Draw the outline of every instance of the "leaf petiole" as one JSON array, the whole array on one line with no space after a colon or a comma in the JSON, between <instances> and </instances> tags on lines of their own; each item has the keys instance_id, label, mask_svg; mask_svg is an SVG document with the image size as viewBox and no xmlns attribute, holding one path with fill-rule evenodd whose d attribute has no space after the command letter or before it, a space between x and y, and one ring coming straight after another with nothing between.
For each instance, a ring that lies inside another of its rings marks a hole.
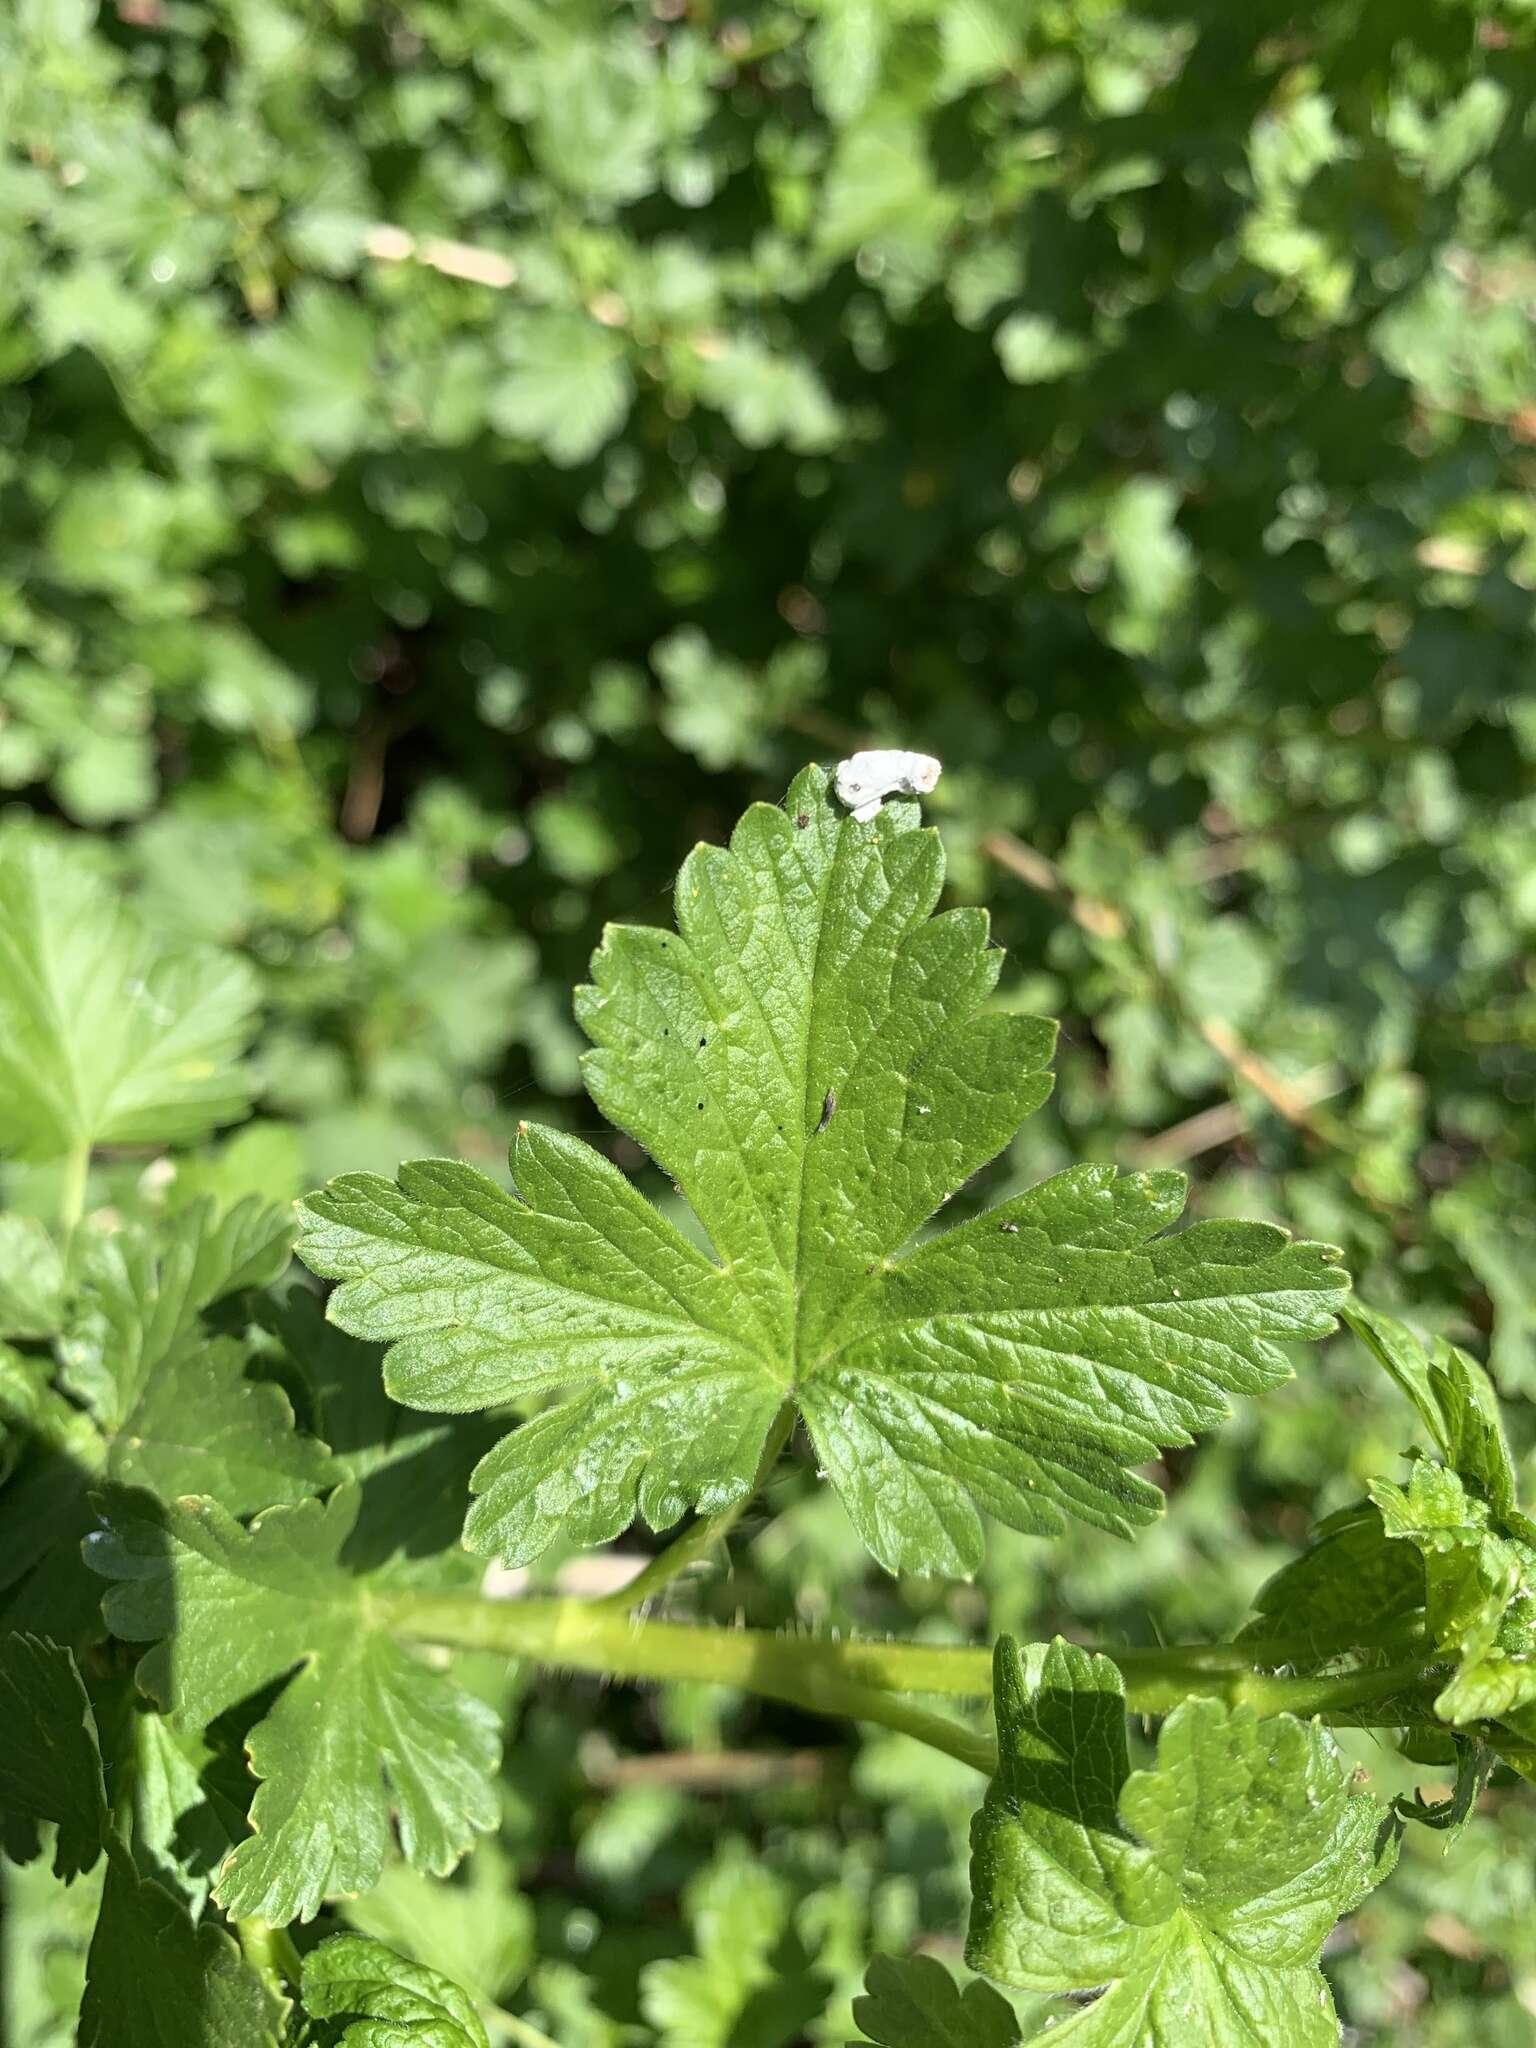
<instances>
[{"instance_id":1,"label":"leaf petiole","mask_svg":"<svg viewBox=\"0 0 1536 2048\"><path fill-rule=\"evenodd\" d=\"M696 1519L680 1536L650 1560L635 1578L619 1590L591 1603L599 1608L627 1612L640 1606L725 1543L730 1531L762 1488L788 1442L797 1418L796 1402L788 1398L781 1407L769 1431L751 1487L739 1499L715 1515Z\"/></svg>"},{"instance_id":2,"label":"leaf petiole","mask_svg":"<svg viewBox=\"0 0 1536 2048\"><path fill-rule=\"evenodd\" d=\"M62 1232L67 1236L81 1220L84 1209L92 1151L89 1139L75 1143L65 1157L59 1197L59 1222Z\"/></svg>"},{"instance_id":3,"label":"leaf petiole","mask_svg":"<svg viewBox=\"0 0 1536 2048\"><path fill-rule=\"evenodd\" d=\"M274 1926L259 1916L237 1918L234 1926L243 1955L279 2006L285 2009L291 2000L290 1987L294 1995L301 1987L302 1961L286 1927Z\"/></svg>"}]
</instances>

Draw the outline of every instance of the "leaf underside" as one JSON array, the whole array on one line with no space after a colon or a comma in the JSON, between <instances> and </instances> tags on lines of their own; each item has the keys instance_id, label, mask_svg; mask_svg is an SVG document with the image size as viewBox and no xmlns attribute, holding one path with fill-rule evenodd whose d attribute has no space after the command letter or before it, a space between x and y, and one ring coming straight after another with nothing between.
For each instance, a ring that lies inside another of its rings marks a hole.
<instances>
[{"instance_id":1,"label":"leaf underside","mask_svg":"<svg viewBox=\"0 0 1536 2048\"><path fill-rule=\"evenodd\" d=\"M1161 1496L1132 1468L1222 1419L1232 1394L1261 1392L1289 1376L1283 1345L1327 1333L1347 1281L1330 1250L1264 1225L1217 1221L1161 1237L1183 1207L1183 1177L1079 1166L911 1249L913 1237L1001 1149L1048 1092L1053 1025L986 1007L1001 965L980 910L934 912L943 882L942 848L906 803L861 824L836 812L823 771L806 770L780 807L750 808L726 848L696 847L677 880L677 929L610 927L577 1004L592 1099L657 1161L687 1198L713 1252L698 1249L593 1148L555 1131L525 1126L512 1151L513 1195L467 1165L440 1161L405 1166L397 1181L346 1175L303 1203L302 1258L337 1286L328 1311L344 1331L390 1345L385 1383L407 1405L452 1412L560 1394L490 1451L475 1473L467 1542L514 1565L537 1556L561 1530L581 1544L608 1540L639 1514L654 1527L737 1501L750 1489L767 1433L786 1401L799 1407L819 1461L872 1553L887 1568L970 1575L982 1557L981 1510L1029 1533L1057 1533L1067 1514L1121 1533L1156 1514Z\"/></svg>"}]
</instances>

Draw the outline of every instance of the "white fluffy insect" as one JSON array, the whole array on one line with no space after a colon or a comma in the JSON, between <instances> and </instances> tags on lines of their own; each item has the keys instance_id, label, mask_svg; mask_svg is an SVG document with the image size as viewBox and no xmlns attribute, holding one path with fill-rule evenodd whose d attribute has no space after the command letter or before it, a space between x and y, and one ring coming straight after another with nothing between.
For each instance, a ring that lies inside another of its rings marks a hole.
<instances>
[{"instance_id":1,"label":"white fluffy insect","mask_svg":"<svg viewBox=\"0 0 1536 2048\"><path fill-rule=\"evenodd\" d=\"M842 803L849 807L855 820L869 821L878 814L886 797L894 795L919 796L932 791L940 777L943 765L937 758L925 754L898 750L867 750L855 754L839 763L835 773L835 792Z\"/></svg>"}]
</instances>

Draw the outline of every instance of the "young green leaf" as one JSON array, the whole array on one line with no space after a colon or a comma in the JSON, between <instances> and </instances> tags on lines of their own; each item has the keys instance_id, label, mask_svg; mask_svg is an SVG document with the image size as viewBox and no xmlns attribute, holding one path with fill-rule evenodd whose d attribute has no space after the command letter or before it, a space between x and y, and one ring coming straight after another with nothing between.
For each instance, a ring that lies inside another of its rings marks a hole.
<instances>
[{"instance_id":1,"label":"young green leaf","mask_svg":"<svg viewBox=\"0 0 1536 2048\"><path fill-rule=\"evenodd\" d=\"M864 2036L881 2048L1016 2048L1021 2038L1016 2015L997 1991L978 1979L961 1990L948 1970L934 1958L920 1954L904 1958L877 1957L867 1970L865 1995L854 2000L853 2015Z\"/></svg>"},{"instance_id":2,"label":"young green leaf","mask_svg":"<svg viewBox=\"0 0 1536 2048\"><path fill-rule=\"evenodd\" d=\"M444 1975L410 1961L365 1935L343 1932L323 1941L303 1959L302 2002L309 2017L334 2023L323 2037L337 2048L488 2048L486 2033L470 1997Z\"/></svg>"},{"instance_id":3,"label":"young green leaf","mask_svg":"<svg viewBox=\"0 0 1536 2048\"><path fill-rule=\"evenodd\" d=\"M102 1603L109 1627L120 1638L158 1643L139 1664L140 1683L180 1727L198 1728L280 1678L289 1682L247 1739L250 1764L261 1783L251 1808L252 1835L238 1845L219 1874L214 1896L231 1916L257 1915L275 1924L313 1917L325 1898L368 1890L383 1869L392 1814L402 1849L413 1866L440 1874L450 1870L478 1831L495 1825L499 1722L494 1711L423 1665L396 1642L379 1610L376 1581L349 1573L340 1557L358 1514L359 1489L349 1483L322 1502L275 1508L244 1529L218 1503L198 1498L163 1507L143 1495L118 1495L109 1504L109 1526L91 1539L89 1562L112 1583Z\"/></svg>"},{"instance_id":4,"label":"young green leaf","mask_svg":"<svg viewBox=\"0 0 1536 2048\"><path fill-rule=\"evenodd\" d=\"M1187 1700L1164 1723L1153 1768L1128 1772L1122 1680L1113 1662L1058 1641L1023 1653L1005 1638L995 1654L1001 1768L973 1827L973 1906L966 1961L1001 1982L1037 1991L1102 1988L1092 2002L1056 2027L1050 2038L1111 2048L1186 2048L1194 2040L1238 2048L1262 2039L1295 2048L1335 2048L1339 2025L1318 1962L1324 1938L1389 1870L1397 1839L1373 1799L1352 1789L1350 1773L1325 1729L1283 1716L1261 1721L1252 1710L1202 1698Z\"/></svg>"},{"instance_id":5,"label":"young green leaf","mask_svg":"<svg viewBox=\"0 0 1536 2048\"><path fill-rule=\"evenodd\" d=\"M356 1930L445 1975L475 1997L495 2004L523 1982L537 1949L534 1900L518 1888L518 1863L494 1836L480 1841L450 1882L439 1881L398 1860L391 1861L374 1889L343 1907L344 1919Z\"/></svg>"},{"instance_id":6,"label":"young green leaf","mask_svg":"<svg viewBox=\"0 0 1536 2048\"><path fill-rule=\"evenodd\" d=\"M1343 1311L1346 1321L1414 1404L1445 1464L1471 1482L1498 1515L1508 1516L1516 1507L1515 1473L1494 1390L1484 1369L1458 1348L1439 1338L1429 1352L1403 1324L1354 1300Z\"/></svg>"},{"instance_id":7,"label":"young green leaf","mask_svg":"<svg viewBox=\"0 0 1536 2048\"><path fill-rule=\"evenodd\" d=\"M909 1252L911 1236L994 1155L1048 1092L1052 1025L984 1007L1001 965L979 910L932 915L943 881L942 848L909 804L891 803L869 824L838 815L823 771L807 769L778 807L749 809L726 848L696 847L677 879L678 930L611 927L578 1000L589 1088L600 1109L646 1148L686 1194L716 1254L698 1251L590 1147L553 1132L524 1127L513 1150L514 1196L470 1167L440 1161L404 1167L398 1181L346 1175L306 1202L301 1257L338 1287L329 1311L344 1330L391 1344L385 1381L407 1404L453 1412L563 1389L568 1398L515 1429L480 1465L466 1539L514 1564L535 1557L561 1528L577 1542L606 1541L638 1514L656 1527L744 1496L776 1415L793 1401L862 1538L886 1568L970 1574L982 1556L981 1508L1026 1532L1057 1533L1067 1513L1121 1533L1159 1511L1159 1492L1130 1469L1224 1416L1229 1395L1272 1388L1288 1375L1283 1343L1327 1333L1347 1281L1331 1252L1264 1225L1214 1222L1159 1239L1183 1206L1183 1177L1080 1166Z\"/></svg>"},{"instance_id":8,"label":"young green leaf","mask_svg":"<svg viewBox=\"0 0 1536 2048\"><path fill-rule=\"evenodd\" d=\"M1438 1716L1456 1725L1503 1717L1536 1702L1536 1549L1522 1516L1516 1528L1499 1522L1486 1501L1470 1490L1456 1471L1426 1459L1414 1462L1405 1485L1378 1478L1370 1487L1386 1537L1412 1546L1422 1558L1426 1621L1436 1652L1455 1661L1455 1672L1434 1701Z\"/></svg>"},{"instance_id":9,"label":"young green leaf","mask_svg":"<svg viewBox=\"0 0 1536 2048\"><path fill-rule=\"evenodd\" d=\"M1345 1651L1386 1638L1382 1654L1390 1656L1392 1641L1411 1634L1424 1605L1424 1573L1408 1546L1390 1541L1374 1503L1365 1501L1340 1509L1315 1526L1309 1546L1272 1577L1255 1596L1255 1616L1240 1633L1244 1642L1284 1641L1284 1661L1297 1665L1329 1661Z\"/></svg>"},{"instance_id":10,"label":"young green leaf","mask_svg":"<svg viewBox=\"0 0 1536 2048\"><path fill-rule=\"evenodd\" d=\"M1344 1311L1350 1325L1413 1403L1441 1461L1414 1452L1406 1481L1376 1479L1368 1502L1341 1511L1319 1526L1311 1546L1259 1593L1257 1620L1244 1633L1248 1639L1286 1638L1313 1636L1322 1660L1354 1647L1377 1645L1389 1656L1395 1622L1427 1633L1426 1659L1455 1666L1433 1704L1442 1720L1460 1726L1505 1719L1522 1739L1536 1730L1536 1528L1517 1506L1514 1468L1492 1387L1479 1365L1442 1339L1428 1349L1400 1322L1353 1302Z\"/></svg>"},{"instance_id":11,"label":"young green leaf","mask_svg":"<svg viewBox=\"0 0 1536 2048\"><path fill-rule=\"evenodd\" d=\"M0 847L0 1151L47 1160L102 1143L137 1144L192 1140L243 1113L250 1085L240 1059L253 1031L258 997L255 975L240 959L208 948L168 954L157 946L134 909L72 857L16 834Z\"/></svg>"}]
</instances>

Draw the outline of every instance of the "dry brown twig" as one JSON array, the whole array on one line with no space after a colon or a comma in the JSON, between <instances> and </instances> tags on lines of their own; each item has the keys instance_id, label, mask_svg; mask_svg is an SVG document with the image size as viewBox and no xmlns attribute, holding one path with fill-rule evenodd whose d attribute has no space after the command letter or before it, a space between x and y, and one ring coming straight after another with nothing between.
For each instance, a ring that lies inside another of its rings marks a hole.
<instances>
[{"instance_id":1,"label":"dry brown twig","mask_svg":"<svg viewBox=\"0 0 1536 2048\"><path fill-rule=\"evenodd\" d=\"M1191 1017L1191 1025L1237 1077L1255 1090L1284 1120L1316 1137L1318 1133L1311 1114L1313 1106L1343 1085L1332 1069L1326 1070L1326 1085L1309 1075L1300 1082L1287 1081L1254 1052L1220 1019ZM1082 929L1099 940L1114 941L1126 937L1126 920L1114 906L1073 892L1054 863L1007 830L994 830L981 841L983 853L1036 891L1059 903ZM1187 1143L1194 1118L1161 1135L1165 1141L1182 1132L1181 1142ZM1197 1134L1196 1151L1225 1140ZM1235 1129L1245 1128L1247 1119L1239 1104L1231 1104L1231 1113L1241 1119ZM1201 1113L1214 1119L1214 1112Z\"/></svg>"}]
</instances>

